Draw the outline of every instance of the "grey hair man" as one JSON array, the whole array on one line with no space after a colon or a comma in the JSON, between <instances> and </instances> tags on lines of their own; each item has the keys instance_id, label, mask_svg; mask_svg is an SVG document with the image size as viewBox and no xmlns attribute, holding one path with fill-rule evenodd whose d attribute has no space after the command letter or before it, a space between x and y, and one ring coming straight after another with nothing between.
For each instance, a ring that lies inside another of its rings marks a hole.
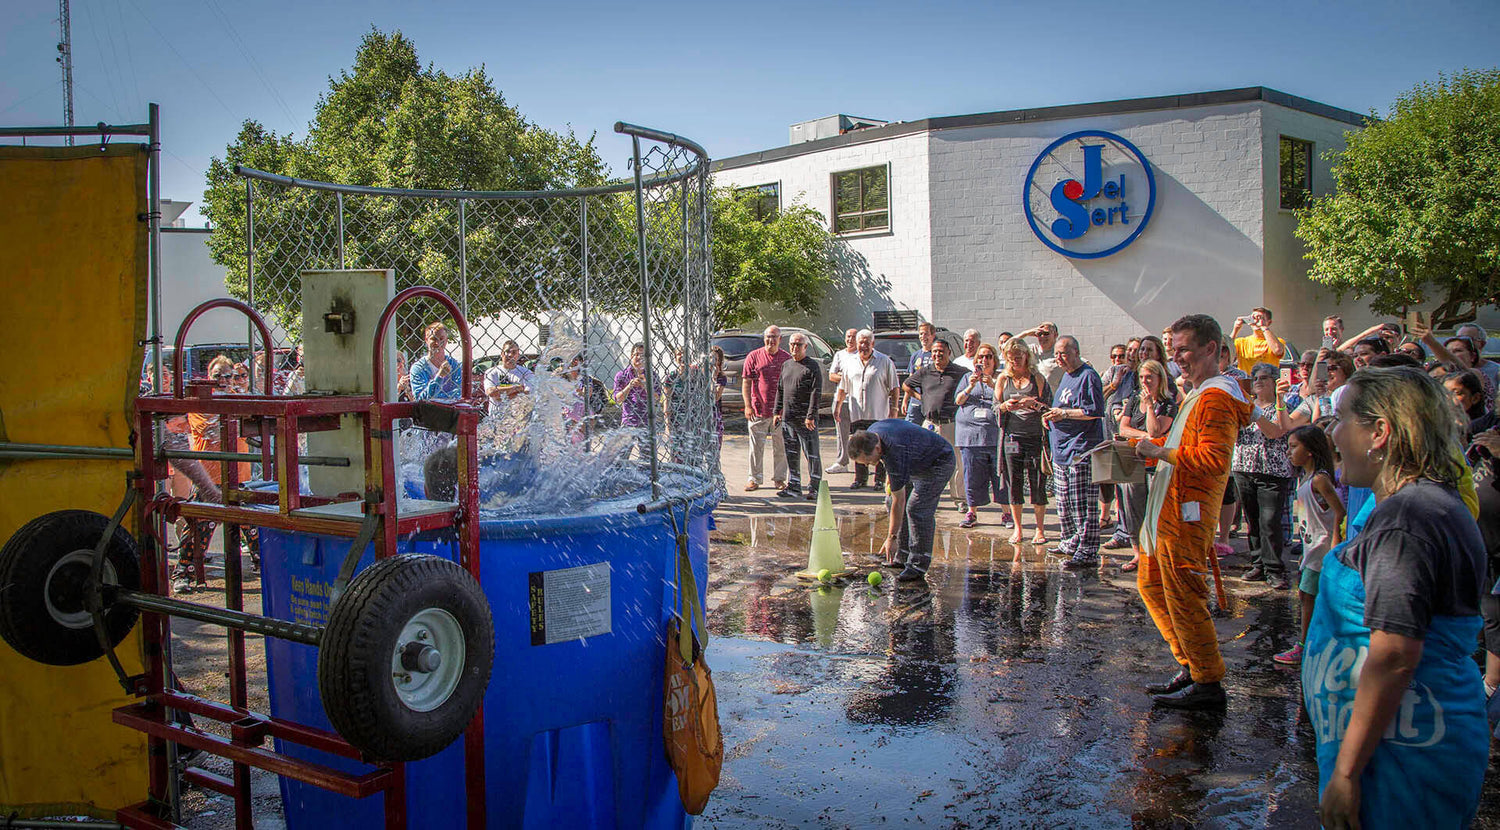
<instances>
[{"instance_id":1,"label":"grey hair man","mask_svg":"<svg viewBox=\"0 0 1500 830\"><path fill-rule=\"evenodd\" d=\"M984 343L978 330L971 328L964 331L962 343L964 351L962 355L954 356L951 362L969 372L974 371L975 365L974 359L977 355L979 347Z\"/></svg>"},{"instance_id":2,"label":"grey hair man","mask_svg":"<svg viewBox=\"0 0 1500 830\"><path fill-rule=\"evenodd\" d=\"M1455 332L1457 336L1467 337L1473 346L1477 362L1474 368L1490 380L1490 388L1500 388L1500 364L1487 359L1483 356L1483 350L1487 342L1487 333L1484 328L1472 323L1460 325Z\"/></svg>"},{"instance_id":3,"label":"grey hair man","mask_svg":"<svg viewBox=\"0 0 1500 830\"><path fill-rule=\"evenodd\" d=\"M846 473L852 469L852 463L847 450L848 439L851 432L852 421L847 403L834 406L834 415L838 449L834 463L825 468L825 473ZM844 335L845 348L835 353L830 364L828 378L835 384L841 384L844 376L852 364L859 361L859 355L857 342L859 331L853 328L848 328Z\"/></svg>"},{"instance_id":4,"label":"grey hair man","mask_svg":"<svg viewBox=\"0 0 1500 830\"><path fill-rule=\"evenodd\" d=\"M747 355L742 372L742 392L749 436L749 457L747 491L757 490L763 482L763 460L767 436L771 438L773 462L773 480L777 489L782 489L786 486L787 470L783 435L774 419L776 401L780 382L782 365L792 357L788 352L780 348L781 334L779 327L772 325L763 330L763 347L754 350Z\"/></svg>"},{"instance_id":5,"label":"grey hair man","mask_svg":"<svg viewBox=\"0 0 1500 830\"><path fill-rule=\"evenodd\" d=\"M1065 567L1072 569L1096 568L1099 562L1099 487L1093 482L1089 452L1104 440L1102 420L1107 411L1101 378L1093 368L1082 361L1076 337L1064 336L1056 339L1053 354L1064 373L1054 392L1053 407L1043 414L1043 422L1048 427L1054 470L1054 490L1059 497L1059 514L1062 531L1061 541L1052 553L1068 557Z\"/></svg>"}]
</instances>

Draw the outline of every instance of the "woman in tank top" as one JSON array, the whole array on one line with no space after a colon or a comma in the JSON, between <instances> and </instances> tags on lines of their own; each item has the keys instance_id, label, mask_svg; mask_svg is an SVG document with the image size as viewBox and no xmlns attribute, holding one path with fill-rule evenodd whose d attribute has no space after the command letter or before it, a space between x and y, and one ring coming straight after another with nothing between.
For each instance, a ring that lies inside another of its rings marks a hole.
<instances>
[{"instance_id":1,"label":"woman in tank top","mask_svg":"<svg viewBox=\"0 0 1500 830\"><path fill-rule=\"evenodd\" d=\"M1274 655L1273 660L1284 665L1300 664L1308 626L1315 604L1324 555L1342 540L1341 530L1345 515L1345 507L1339 496L1334 478L1334 455L1331 441L1321 428L1308 425L1293 430L1288 436L1288 457L1298 476L1293 511L1294 538L1302 544L1299 584L1301 623L1299 640L1291 649Z\"/></svg>"},{"instance_id":2,"label":"woman in tank top","mask_svg":"<svg viewBox=\"0 0 1500 830\"><path fill-rule=\"evenodd\" d=\"M1000 380L995 397L1001 435L1001 465L1015 528L1010 540L1012 544L1020 544L1023 538L1022 497L1029 491L1035 522L1032 544L1045 544L1047 540L1044 529L1047 498L1044 482L1043 457L1045 442L1041 415L1047 408L1051 393L1044 379L1035 371L1033 354L1024 339L1014 338L1005 343L1005 371Z\"/></svg>"}]
</instances>

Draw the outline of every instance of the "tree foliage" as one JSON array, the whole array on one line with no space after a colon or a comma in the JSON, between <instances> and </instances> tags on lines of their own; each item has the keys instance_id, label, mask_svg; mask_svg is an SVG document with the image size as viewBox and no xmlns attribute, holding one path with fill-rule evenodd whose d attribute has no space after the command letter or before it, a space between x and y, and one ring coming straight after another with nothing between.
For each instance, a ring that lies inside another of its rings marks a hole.
<instances>
[{"instance_id":1,"label":"tree foliage","mask_svg":"<svg viewBox=\"0 0 1500 830\"><path fill-rule=\"evenodd\" d=\"M377 187L446 190L537 190L598 186L608 174L592 143L529 123L494 87L482 66L456 76L420 63L413 43L401 34L372 30L361 40L352 68L331 79L328 92L321 96L305 139L279 135L248 119L223 157L210 160L204 211L215 229L209 244L215 260L226 267L229 291L243 298L248 293L244 182L232 173L235 163L298 178ZM345 198L341 217L331 194L315 191L282 191L264 184L261 191L278 197L256 200L257 305L269 306L286 329L296 330L297 296L265 296L266 286L294 286L298 271L314 268L337 268L338 221L343 218L345 267L392 267L400 275L459 295L459 205L454 201L361 196ZM516 312L515 297L526 303L539 297L530 282L562 265L557 246L547 241L573 231L577 215L546 210L545 203L475 202L465 241L468 260L487 265L486 275L501 288L471 297L470 316L481 316L502 309Z\"/></svg>"},{"instance_id":2,"label":"tree foliage","mask_svg":"<svg viewBox=\"0 0 1500 830\"><path fill-rule=\"evenodd\" d=\"M754 213L755 194L715 189L711 201L711 219L714 280L716 292L714 311L717 327L735 327L754 318L760 303L773 305L789 312L808 313L817 311L833 282L835 263L832 238L822 214L805 205L793 204L762 221Z\"/></svg>"},{"instance_id":3,"label":"tree foliage","mask_svg":"<svg viewBox=\"0 0 1500 830\"><path fill-rule=\"evenodd\" d=\"M1347 149L1333 157L1336 192L1299 211L1297 234L1306 244L1306 258L1313 262L1310 278L1332 289L1341 298L1346 294L1368 299L1375 312L1393 315L1408 306L1432 304L1436 327L1474 319L1477 308L1500 300L1500 69L1467 71L1419 85L1398 98L1386 120L1373 120L1361 131L1348 133Z\"/></svg>"}]
</instances>

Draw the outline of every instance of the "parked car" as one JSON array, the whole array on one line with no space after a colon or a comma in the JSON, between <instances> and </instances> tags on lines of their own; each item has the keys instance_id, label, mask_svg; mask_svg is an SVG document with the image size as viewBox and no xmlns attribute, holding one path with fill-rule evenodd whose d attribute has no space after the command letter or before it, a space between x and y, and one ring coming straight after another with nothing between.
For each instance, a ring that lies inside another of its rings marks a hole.
<instances>
[{"instance_id":1,"label":"parked car","mask_svg":"<svg viewBox=\"0 0 1500 830\"><path fill-rule=\"evenodd\" d=\"M876 350L891 358L896 366L899 380L904 383L909 375L908 371L911 355L922 349L918 331L914 329L895 331L879 331L874 334L874 345ZM961 335L948 329L937 327L935 333L937 338L947 343L953 357L963 356L964 352Z\"/></svg>"},{"instance_id":2,"label":"parked car","mask_svg":"<svg viewBox=\"0 0 1500 830\"><path fill-rule=\"evenodd\" d=\"M729 381L723 396L723 410L731 414L743 411L742 380L743 366L745 359L750 352L764 345L762 334L733 329L713 333L710 343L726 352L724 370ZM780 327L782 335L781 347L785 349L792 334L801 333L808 339L808 356L817 361L822 368L824 381L822 403L819 414L831 414L833 397L838 385L829 379L828 374L835 351L825 339L805 329L792 327Z\"/></svg>"}]
</instances>

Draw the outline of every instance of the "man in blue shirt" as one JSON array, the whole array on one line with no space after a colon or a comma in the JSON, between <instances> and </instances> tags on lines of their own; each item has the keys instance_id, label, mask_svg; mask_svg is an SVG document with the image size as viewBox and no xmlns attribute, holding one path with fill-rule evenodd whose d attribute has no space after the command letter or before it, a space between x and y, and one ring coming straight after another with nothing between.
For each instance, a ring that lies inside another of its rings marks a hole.
<instances>
[{"instance_id":1,"label":"man in blue shirt","mask_svg":"<svg viewBox=\"0 0 1500 830\"><path fill-rule=\"evenodd\" d=\"M936 338L934 325L928 321L918 325L918 333L921 350L910 354L908 366L908 377L915 375L918 371L933 364L932 349ZM921 424L923 420L921 399L905 392L905 420L915 424Z\"/></svg>"},{"instance_id":2,"label":"man in blue shirt","mask_svg":"<svg viewBox=\"0 0 1500 830\"><path fill-rule=\"evenodd\" d=\"M936 510L942 493L953 475L956 461L951 445L940 434L900 419L881 420L850 437L849 454L857 463L872 465L883 461L887 474L887 485L890 496L889 534L880 550L883 567L902 569L896 580L903 582L923 580L931 562Z\"/></svg>"},{"instance_id":3,"label":"man in blue shirt","mask_svg":"<svg viewBox=\"0 0 1500 830\"><path fill-rule=\"evenodd\" d=\"M1071 569L1095 568L1099 562L1099 488L1092 480L1091 461L1086 455L1105 439L1101 419L1107 412L1101 379L1093 368L1082 362L1076 337L1063 336L1054 343L1054 356L1064 373L1054 391L1053 408L1043 414L1044 425L1048 426L1054 471L1054 489L1058 496L1062 539L1050 552L1069 558L1064 567Z\"/></svg>"}]
</instances>

